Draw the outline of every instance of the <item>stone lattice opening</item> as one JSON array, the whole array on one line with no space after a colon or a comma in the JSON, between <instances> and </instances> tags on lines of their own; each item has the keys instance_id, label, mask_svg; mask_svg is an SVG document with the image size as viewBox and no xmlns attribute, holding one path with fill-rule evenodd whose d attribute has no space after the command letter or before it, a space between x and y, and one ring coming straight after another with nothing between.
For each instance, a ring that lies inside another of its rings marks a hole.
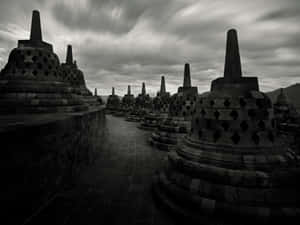
<instances>
[{"instance_id":1,"label":"stone lattice opening","mask_svg":"<svg viewBox=\"0 0 300 225\"><path fill-rule=\"evenodd\" d=\"M230 105L230 102L227 98L224 102L224 106L227 107L231 106Z\"/></svg>"},{"instance_id":2,"label":"stone lattice opening","mask_svg":"<svg viewBox=\"0 0 300 225\"><path fill-rule=\"evenodd\" d=\"M243 121L240 125L240 126L242 130L243 132L244 130L244 132L248 130L248 126L249 127L247 122L245 121Z\"/></svg>"},{"instance_id":3,"label":"stone lattice opening","mask_svg":"<svg viewBox=\"0 0 300 225\"><path fill-rule=\"evenodd\" d=\"M233 110L230 114L230 115L235 121L238 117L238 112L235 110Z\"/></svg>"},{"instance_id":4,"label":"stone lattice opening","mask_svg":"<svg viewBox=\"0 0 300 225\"><path fill-rule=\"evenodd\" d=\"M231 138L231 140L232 140L234 144L238 144L240 141L240 136L236 131Z\"/></svg>"}]
</instances>

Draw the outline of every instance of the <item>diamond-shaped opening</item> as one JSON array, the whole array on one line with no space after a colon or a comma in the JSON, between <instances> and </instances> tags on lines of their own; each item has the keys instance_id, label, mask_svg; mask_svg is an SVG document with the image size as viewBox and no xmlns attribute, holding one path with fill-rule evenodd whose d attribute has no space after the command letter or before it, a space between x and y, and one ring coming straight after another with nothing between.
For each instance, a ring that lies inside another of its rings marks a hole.
<instances>
[{"instance_id":1,"label":"diamond-shaped opening","mask_svg":"<svg viewBox=\"0 0 300 225\"><path fill-rule=\"evenodd\" d=\"M214 100L211 100L210 103L211 107L212 106L215 104Z\"/></svg>"},{"instance_id":2,"label":"diamond-shaped opening","mask_svg":"<svg viewBox=\"0 0 300 225\"><path fill-rule=\"evenodd\" d=\"M184 111L183 114L184 118L185 117L187 113Z\"/></svg>"},{"instance_id":3,"label":"diamond-shaped opening","mask_svg":"<svg viewBox=\"0 0 300 225\"><path fill-rule=\"evenodd\" d=\"M225 131L228 131L229 127L229 123L225 121L224 122L223 121L221 125Z\"/></svg>"},{"instance_id":4,"label":"diamond-shaped opening","mask_svg":"<svg viewBox=\"0 0 300 225\"><path fill-rule=\"evenodd\" d=\"M214 142L218 142L217 141L221 136L221 131L217 130L216 130L213 135Z\"/></svg>"},{"instance_id":5,"label":"diamond-shaped opening","mask_svg":"<svg viewBox=\"0 0 300 225\"><path fill-rule=\"evenodd\" d=\"M274 139L274 135L271 130L270 132L269 130L268 137L271 142L274 142L275 138Z\"/></svg>"},{"instance_id":6,"label":"diamond-shaped opening","mask_svg":"<svg viewBox=\"0 0 300 225\"><path fill-rule=\"evenodd\" d=\"M241 107L245 107L247 103L246 102L243 98L240 98L240 105Z\"/></svg>"},{"instance_id":7,"label":"diamond-shaped opening","mask_svg":"<svg viewBox=\"0 0 300 225\"><path fill-rule=\"evenodd\" d=\"M188 111L189 109L190 111L191 107L189 105L186 107Z\"/></svg>"},{"instance_id":8,"label":"diamond-shaped opening","mask_svg":"<svg viewBox=\"0 0 300 225\"><path fill-rule=\"evenodd\" d=\"M258 127L263 130L265 129L265 123L261 120L260 122L259 120Z\"/></svg>"},{"instance_id":9,"label":"diamond-shaped opening","mask_svg":"<svg viewBox=\"0 0 300 225\"><path fill-rule=\"evenodd\" d=\"M199 104L203 104L203 100L201 98L199 101Z\"/></svg>"},{"instance_id":10,"label":"diamond-shaped opening","mask_svg":"<svg viewBox=\"0 0 300 225\"><path fill-rule=\"evenodd\" d=\"M236 131L231 138L234 144L238 144L240 141L240 136Z\"/></svg>"},{"instance_id":11,"label":"diamond-shaped opening","mask_svg":"<svg viewBox=\"0 0 300 225\"><path fill-rule=\"evenodd\" d=\"M36 77L38 73L35 69L33 72L34 77L35 75Z\"/></svg>"},{"instance_id":12,"label":"diamond-shaped opening","mask_svg":"<svg viewBox=\"0 0 300 225\"><path fill-rule=\"evenodd\" d=\"M230 105L230 102L227 98L224 102L224 106L227 107L231 106Z\"/></svg>"},{"instance_id":13,"label":"diamond-shaped opening","mask_svg":"<svg viewBox=\"0 0 300 225\"><path fill-rule=\"evenodd\" d=\"M258 145L260 141L260 138L257 133L255 133L252 135L252 139L255 144Z\"/></svg>"},{"instance_id":14,"label":"diamond-shaped opening","mask_svg":"<svg viewBox=\"0 0 300 225\"><path fill-rule=\"evenodd\" d=\"M38 69L42 70L41 69L43 68L42 63L38 63L37 65Z\"/></svg>"},{"instance_id":15,"label":"diamond-shaped opening","mask_svg":"<svg viewBox=\"0 0 300 225\"><path fill-rule=\"evenodd\" d=\"M230 114L230 115L235 121L238 117L238 112L235 110L233 110Z\"/></svg>"},{"instance_id":16,"label":"diamond-shaped opening","mask_svg":"<svg viewBox=\"0 0 300 225\"><path fill-rule=\"evenodd\" d=\"M28 56L31 55L31 51L29 50L27 50L26 53Z\"/></svg>"},{"instance_id":17,"label":"diamond-shaped opening","mask_svg":"<svg viewBox=\"0 0 300 225\"><path fill-rule=\"evenodd\" d=\"M204 117L206 113L204 109L201 110L201 115Z\"/></svg>"},{"instance_id":18,"label":"diamond-shaped opening","mask_svg":"<svg viewBox=\"0 0 300 225\"><path fill-rule=\"evenodd\" d=\"M199 124L199 118L197 117L195 121L198 126Z\"/></svg>"},{"instance_id":19,"label":"diamond-shaped opening","mask_svg":"<svg viewBox=\"0 0 300 225\"><path fill-rule=\"evenodd\" d=\"M37 60L37 56L33 56L32 59L35 63Z\"/></svg>"},{"instance_id":20,"label":"diamond-shaped opening","mask_svg":"<svg viewBox=\"0 0 300 225\"><path fill-rule=\"evenodd\" d=\"M202 130L200 128L198 131L198 138L200 139L202 136Z\"/></svg>"},{"instance_id":21,"label":"diamond-shaped opening","mask_svg":"<svg viewBox=\"0 0 300 225\"><path fill-rule=\"evenodd\" d=\"M272 128L275 128L275 120L273 118L271 121Z\"/></svg>"},{"instance_id":22,"label":"diamond-shaped opening","mask_svg":"<svg viewBox=\"0 0 300 225\"><path fill-rule=\"evenodd\" d=\"M263 99L256 99L256 104L258 108L263 108L264 107L264 103Z\"/></svg>"},{"instance_id":23,"label":"diamond-shaped opening","mask_svg":"<svg viewBox=\"0 0 300 225\"><path fill-rule=\"evenodd\" d=\"M217 111L215 111L214 114L215 118L218 120L220 115L221 114Z\"/></svg>"},{"instance_id":24,"label":"diamond-shaped opening","mask_svg":"<svg viewBox=\"0 0 300 225\"><path fill-rule=\"evenodd\" d=\"M211 128L211 121L212 120L208 119L206 121L206 128L209 129Z\"/></svg>"},{"instance_id":25,"label":"diamond-shaped opening","mask_svg":"<svg viewBox=\"0 0 300 225\"><path fill-rule=\"evenodd\" d=\"M243 131L247 131L249 126L248 127L248 123L245 121L243 121L240 125L240 126L242 130Z\"/></svg>"},{"instance_id":26,"label":"diamond-shaped opening","mask_svg":"<svg viewBox=\"0 0 300 225\"><path fill-rule=\"evenodd\" d=\"M25 68L27 68L31 67L31 64L28 62L25 63Z\"/></svg>"},{"instance_id":27,"label":"diamond-shaped opening","mask_svg":"<svg viewBox=\"0 0 300 225\"><path fill-rule=\"evenodd\" d=\"M248 112L249 117L253 119L254 117L255 119L256 113L254 109L253 109L249 109Z\"/></svg>"}]
</instances>

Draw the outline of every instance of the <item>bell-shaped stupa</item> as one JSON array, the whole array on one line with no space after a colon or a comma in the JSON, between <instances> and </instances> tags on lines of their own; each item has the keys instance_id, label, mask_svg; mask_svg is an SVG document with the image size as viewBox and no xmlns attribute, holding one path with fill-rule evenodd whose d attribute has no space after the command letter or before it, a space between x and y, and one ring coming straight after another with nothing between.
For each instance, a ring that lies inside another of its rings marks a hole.
<instances>
[{"instance_id":1,"label":"bell-shaped stupa","mask_svg":"<svg viewBox=\"0 0 300 225\"><path fill-rule=\"evenodd\" d=\"M257 77L243 77L241 67L236 30L230 30L228 34L224 77L213 80L211 87L211 91L197 101L195 112L192 121L191 131L168 157L168 166L156 176L154 186L155 193L163 203L175 211L189 218L204 224L293 224L292 220L297 221L300 215L299 175L300 175L298 156L287 147L275 130L273 116L272 104L267 95L259 91Z\"/></svg>"},{"instance_id":2,"label":"bell-shaped stupa","mask_svg":"<svg viewBox=\"0 0 300 225\"><path fill-rule=\"evenodd\" d=\"M144 116L151 111L152 107L152 100L149 95L149 94L146 93L146 86L144 82L142 84L142 90L140 94L135 98L135 104L133 109L127 117L126 120L130 122L140 122L142 119L143 121Z\"/></svg>"},{"instance_id":3,"label":"bell-shaped stupa","mask_svg":"<svg viewBox=\"0 0 300 225\"><path fill-rule=\"evenodd\" d=\"M135 103L135 98L133 94L131 94L131 87L132 86L128 85L127 92L122 99L122 109L125 113L129 113L132 109L133 110Z\"/></svg>"},{"instance_id":4,"label":"bell-shaped stupa","mask_svg":"<svg viewBox=\"0 0 300 225\"><path fill-rule=\"evenodd\" d=\"M153 133L149 140L150 144L156 147L161 150L165 150L168 151L174 149L180 138L187 133L190 128L190 124L196 101L197 101L198 93L197 87L192 87L191 83L190 66L189 64L185 64L184 69L184 79L183 86L178 88L178 92L171 97L170 102L168 118L165 119L159 126L157 131Z\"/></svg>"},{"instance_id":5,"label":"bell-shaped stupa","mask_svg":"<svg viewBox=\"0 0 300 225\"><path fill-rule=\"evenodd\" d=\"M147 113L144 118L139 127L139 128L147 130L154 130L159 126L163 119L167 117L169 109L170 95L170 93L166 92L165 78L166 77L162 76L161 79L160 91L158 92L156 97L153 100L153 108L151 112Z\"/></svg>"},{"instance_id":6,"label":"bell-shaped stupa","mask_svg":"<svg viewBox=\"0 0 300 225\"><path fill-rule=\"evenodd\" d=\"M47 43L42 40L42 33L41 29L40 16L39 12L35 10L32 15L31 31L29 40L19 40L17 48L13 49L9 56L8 62L0 74L0 88L1 96L0 100L1 108L0 113L36 113L43 112L47 113L56 112L70 112L83 110L87 108L83 103L80 97L73 93L69 83L65 81L60 65L59 58L53 51L52 45Z\"/></svg>"},{"instance_id":7,"label":"bell-shaped stupa","mask_svg":"<svg viewBox=\"0 0 300 225\"><path fill-rule=\"evenodd\" d=\"M67 49L66 58L66 62L61 64L61 68L63 77L64 80L70 84L73 89L73 92L79 95L84 102L89 106L100 105L99 98L94 96L93 95L91 91L87 88L83 72L78 68L77 63L75 60L73 62L73 53L72 46L68 44Z\"/></svg>"},{"instance_id":8,"label":"bell-shaped stupa","mask_svg":"<svg viewBox=\"0 0 300 225\"><path fill-rule=\"evenodd\" d=\"M107 100L106 107L108 113L115 113L119 111L121 104L120 98L115 94L115 89L116 88L112 87L112 94L110 95L109 96Z\"/></svg>"}]
</instances>

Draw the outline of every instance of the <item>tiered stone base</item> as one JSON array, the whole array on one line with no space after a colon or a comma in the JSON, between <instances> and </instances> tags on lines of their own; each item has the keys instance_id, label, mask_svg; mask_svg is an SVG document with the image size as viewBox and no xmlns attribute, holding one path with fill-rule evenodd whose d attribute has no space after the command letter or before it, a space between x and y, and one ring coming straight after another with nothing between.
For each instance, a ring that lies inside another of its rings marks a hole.
<instances>
[{"instance_id":1,"label":"tiered stone base","mask_svg":"<svg viewBox=\"0 0 300 225\"><path fill-rule=\"evenodd\" d=\"M112 115L118 117L122 117L126 116L126 112L125 112L121 110L120 111L116 111L112 113Z\"/></svg>"},{"instance_id":2,"label":"tiered stone base","mask_svg":"<svg viewBox=\"0 0 300 225\"><path fill-rule=\"evenodd\" d=\"M152 133L151 137L149 139L149 144L153 146L160 150L166 151L170 151L175 150L176 146L178 142L185 134L179 133L170 133L158 130L157 131Z\"/></svg>"},{"instance_id":3,"label":"tiered stone base","mask_svg":"<svg viewBox=\"0 0 300 225\"><path fill-rule=\"evenodd\" d=\"M131 122L139 122L143 119L139 116L135 115L129 115L126 119L126 121Z\"/></svg>"},{"instance_id":4,"label":"tiered stone base","mask_svg":"<svg viewBox=\"0 0 300 225\"><path fill-rule=\"evenodd\" d=\"M157 129L159 126L161 122L162 118L159 114L154 114L152 115L148 115L144 117L144 119L138 127L139 128L145 130L153 131Z\"/></svg>"},{"instance_id":5,"label":"tiered stone base","mask_svg":"<svg viewBox=\"0 0 300 225\"><path fill-rule=\"evenodd\" d=\"M214 224L296 224L292 221L299 221L300 215L300 196L298 192L300 185L299 179L300 174L299 165L299 157L292 152L265 154L267 153L255 154L248 153L244 155L233 151L229 152L225 147L224 152L219 152L215 149L209 148L201 151L199 147L199 143L195 143L185 138L176 151L169 153L169 164L161 173L155 176L154 181L154 191L158 198L169 208L185 217L203 224L211 225ZM194 148L195 144L198 148Z\"/></svg>"},{"instance_id":6,"label":"tiered stone base","mask_svg":"<svg viewBox=\"0 0 300 225\"><path fill-rule=\"evenodd\" d=\"M48 112L46 113L63 112L75 112L85 110L87 110L88 107L77 94L74 94L72 88L66 84L61 82L49 81L45 81L17 80L0 80L0 113L41 113Z\"/></svg>"},{"instance_id":7,"label":"tiered stone base","mask_svg":"<svg viewBox=\"0 0 300 225\"><path fill-rule=\"evenodd\" d=\"M171 151L175 149L177 144L180 139L186 135L187 131L189 128L189 122L176 118L169 118L162 122L162 124L158 127L157 131L153 132L151 136L148 141L153 146L159 149L160 150L167 151Z\"/></svg>"}]
</instances>

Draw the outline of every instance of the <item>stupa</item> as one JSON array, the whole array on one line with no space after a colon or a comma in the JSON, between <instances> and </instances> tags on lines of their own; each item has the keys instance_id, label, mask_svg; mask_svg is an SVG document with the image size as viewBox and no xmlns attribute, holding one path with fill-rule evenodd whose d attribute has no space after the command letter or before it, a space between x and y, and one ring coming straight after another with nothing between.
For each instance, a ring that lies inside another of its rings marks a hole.
<instances>
[{"instance_id":1,"label":"stupa","mask_svg":"<svg viewBox=\"0 0 300 225\"><path fill-rule=\"evenodd\" d=\"M282 87L280 90L279 96L278 94L276 101L273 106L274 108L274 116L277 122L277 123L294 122L295 122L296 118L298 117L297 112L295 108L289 101Z\"/></svg>"},{"instance_id":2,"label":"stupa","mask_svg":"<svg viewBox=\"0 0 300 225\"><path fill-rule=\"evenodd\" d=\"M8 62L0 74L0 89L1 95L0 102L1 106L0 113L36 113L67 112L78 111L87 109L87 107L79 96L74 93L69 83L65 80L64 75L61 69L58 56L54 53L52 45L43 41L41 27L39 11L34 10L32 16L31 32L29 40L19 40L17 48L13 49L9 56Z\"/></svg>"},{"instance_id":3,"label":"stupa","mask_svg":"<svg viewBox=\"0 0 300 225\"><path fill-rule=\"evenodd\" d=\"M72 47L73 46L69 45L67 47L66 62L61 64L61 68L63 76L63 79L70 84L73 89L73 92L79 95L86 104L90 106L95 105L99 105L100 103L97 97L93 96L92 92L87 89L86 85L83 72L78 68L77 63L76 61L73 61L73 52Z\"/></svg>"},{"instance_id":4,"label":"stupa","mask_svg":"<svg viewBox=\"0 0 300 225\"><path fill-rule=\"evenodd\" d=\"M288 147L284 145L274 128L272 104L267 95L259 91L258 81L256 77L242 77L242 73L237 36L237 31L233 30L228 30L224 77L212 81L211 90L208 94L197 101L196 108L192 121L191 131L168 157L168 166L157 175L153 186L156 194L163 204L188 219L194 220L202 224L293 224L299 220L300 213L299 174L299 159Z\"/></svg>"},{"instance_id":5,"label":"stupa","mask_svg":"<svg viewBox=\"0 0 300 225\"><path fill-rule=\"evenodd\" d=\"M115 113L119 111L120 107L120 102L121 104L119 97L115 94L115 90L113 86L112 88L112 94L110 95L109 96L107 100L106 107L108 113Z\"/></svg>"},{"instance_id":6,"label":"stupa","mask_svg":"<svg viewBox=\"0 0 300 225\"><path fill-rule=\"evenodd\" d=\"M98 92L96 87L94 90L94 96L97 100L100 105L103 105L104 104L102 99L101 96L98 95Z\"/></svg>"},{"instance_id":7,"label":"stupa","mask_svg":"<svg viewBox=\"0 0 300 225\"><path fill-rule=\"evenodd\" d=\"M160 124L157 131L152 134L149 140L150 144L156 147L161 150L169 151L174 149L179 139L185 135L190 129L190 125L193 111L197 100L198 94L197 87L192 87L191 83L190 68L190 64L185 64L184 69L184 79L183 86L178 88L178 92L170 98L169 114L168 117Z\"/></svg>"},{"instance_id":8,"label":"stupa","mask_svg":"<svg viewBox=\"0 0 300 225\"><path fill-rule=\"evenodd\" d=\"M124 115L126 115L130 113L134 108L135 103L135 99L133 94L131 94L131 87L132 86L128 85L127 92L122 99L121 109Z\"/></svg>"},{"instance_id":9,"label":"stupa","mask_svg":"<svg viewBox=\"0 0 300 225\"><path fill-rule=\"evenodd\" d=\"M157 95L153 100L153 110L150 112L146 114L139 127L139 128L147 130L155 130L166 117L167 119L168 111L169 111L170 93L166 92L165 79L163 75L161 78L161 85L160 90L157 94Z\"/></svg>"},{"instance_id":10,"label":"stupa","mask_svg":"<svg viewBox=\"0 0 300 225\"><path fill-rule=\"evenodd\" d=\"M129 114L126 119L126 121L133 122L139 122L143 119L145 115L151 111L152 105L152 101L149 95L150 94L146 94L146 87L144 81L142 84L142 89L141 94L138 95L135 100L135 104L133 109Z\"/></svg>"}]
</instances>

